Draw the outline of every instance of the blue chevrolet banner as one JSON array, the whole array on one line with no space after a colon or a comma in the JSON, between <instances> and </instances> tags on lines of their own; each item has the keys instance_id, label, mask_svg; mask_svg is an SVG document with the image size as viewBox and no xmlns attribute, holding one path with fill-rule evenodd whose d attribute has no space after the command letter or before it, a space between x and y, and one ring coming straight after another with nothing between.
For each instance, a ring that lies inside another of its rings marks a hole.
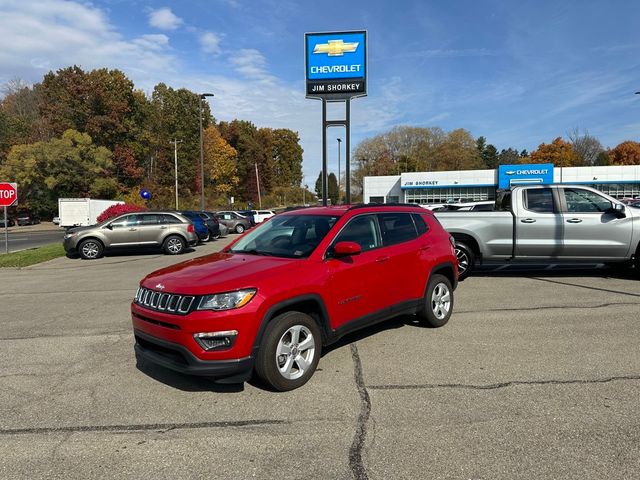
<instances>
[{"instance_id":1,"label":"blue chevrolet banner","mask_svg":"<svg viewBox=\"0 0 640 480\"><path fill-rule=\"evenodd\" d=\"M311 33L305 34L305 63L306 91L307 97L332 98L343 98L366 95L366 77L367 71L366 64L367 56L366 31L356 31L354 32Z\"/></svg>"},{"instance_id":2,"label":"blue chevrolet banner","mask_svg":"<svg viewBox=\"0 0 640 480\"><path fill-rule=\"evenodd\" d=\"M554 182L554 164L549 163L547 164L529 164L507 165L500 165L498 169L498 188L509 188L510 186L522 184L549 184Z\"/></svg>"}]
</instances>

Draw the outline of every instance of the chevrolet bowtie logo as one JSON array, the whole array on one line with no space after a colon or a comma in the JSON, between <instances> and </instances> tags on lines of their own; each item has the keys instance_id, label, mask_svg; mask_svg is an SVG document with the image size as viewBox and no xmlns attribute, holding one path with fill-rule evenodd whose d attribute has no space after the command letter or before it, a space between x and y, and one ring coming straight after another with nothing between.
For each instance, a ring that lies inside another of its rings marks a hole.
<instances>
[{"instance_id":1,"label":"chevrolet bowtie logo","mask_svg":"<svg viewBox=\"0 0 640 480\"><path fill-rule=\"evenodd\" d=\"M351 53L356 51L360 42L345 43L343 40L339 39L340 40L328 40L328 43L322 44L316 44L313 52L314 54L325 53L329 56L342 56L346 53Z\"/></svg>"}]
</instances>

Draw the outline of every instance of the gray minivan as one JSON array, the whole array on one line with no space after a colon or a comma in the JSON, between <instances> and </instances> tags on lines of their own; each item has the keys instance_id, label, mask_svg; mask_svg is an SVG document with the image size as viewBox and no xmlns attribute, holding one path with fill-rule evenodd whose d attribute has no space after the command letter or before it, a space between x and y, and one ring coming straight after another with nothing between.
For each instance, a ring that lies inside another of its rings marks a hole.
<instances>
[{"instance_id":1,"label":"gray minivan","mask_svg":"<svg viewBox=\"0 0 640 480\"><path fill-rule=\"evenodd\" d=\"M63 245L67 254L78 253L83 259L95 259L101 257L106 249L121 248L154 247L161 247L166 254L175 255L183 253L188 246L196 245L198 239L194 226L190 220L183 215L173 212L154 211L129 213L118 216L93 226L72 228L68 230L63 239Z\"/></svg>"}]
</instances>

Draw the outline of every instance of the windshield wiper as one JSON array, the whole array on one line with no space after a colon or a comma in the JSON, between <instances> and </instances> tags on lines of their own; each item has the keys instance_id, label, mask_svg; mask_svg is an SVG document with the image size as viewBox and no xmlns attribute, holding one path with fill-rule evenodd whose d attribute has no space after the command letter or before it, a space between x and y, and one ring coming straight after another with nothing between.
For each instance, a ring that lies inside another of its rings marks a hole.
<instances>
[{"instance_id":1,"label":"windshield wiper","mask_svg":"<svg viewBox=\"0 0 640 480\"><path fill-rule=\"evenodd\" d=\"M262 251L256 250L258 249L240 250L233 250L232 248L231 252L234 253L241 253L254 255L267 256L274 256L274 254L270 252Z\"/></svg>"}]
</instances>

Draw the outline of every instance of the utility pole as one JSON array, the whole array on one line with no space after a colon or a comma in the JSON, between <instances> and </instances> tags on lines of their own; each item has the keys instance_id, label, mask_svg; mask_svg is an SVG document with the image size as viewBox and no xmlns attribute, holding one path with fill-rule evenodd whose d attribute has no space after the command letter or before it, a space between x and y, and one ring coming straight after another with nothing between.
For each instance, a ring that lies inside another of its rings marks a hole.
<instances>
[{"instance_id":1,"label":"utility pole","mask_svg":"<svg viewBox=\"0 0 640 480\"><path fill-rule=\"evenodd\" d=\"M342 140L341 138L337 138L338 146L338 203L340 203L341 191L341 182L340 165L341 145Z\"/></svg>"},{"instance_id":2,"label":"utility pole","mask_svg":"<svg viewBox=\"0 0 640 480\"><path fill-rule=\"evenodd\" d=\"M203 147L203 139L202 116L202 102L205 98L210 96L212 97L215 95L212 93L204 93L199 95L199 121L200 143L200 165L201 187L201 210L204 211L205 209L205 200L204 187L205 183L204 178L204 170Z\"/></svg>"},{"instance_id":3,"label":"utility pole","mask_svg":"<svg viewBox=\"0 0 640 480\"><path fill-rule=\"evenodd\" d=\"M178 173L177 150L177 145L178 143L182 143L182 140L180 140L174 139L174 140L169 143L175 144L174 145L174 156L175 178L175 208L177 211L179 207L178 196Z\"/></svg>"},{"instance_id":4,"label":"utility pole","mask_svg":"<svg viewBox=\"0 0 640 480\"><path fill-rule=\"evenodd\" d=\"M259 208L262 209L261 196L260 189L259 176L257 162L254 163L255 167L256 177L257 189L259 200Z\"/></svg>"}]
</instances>

